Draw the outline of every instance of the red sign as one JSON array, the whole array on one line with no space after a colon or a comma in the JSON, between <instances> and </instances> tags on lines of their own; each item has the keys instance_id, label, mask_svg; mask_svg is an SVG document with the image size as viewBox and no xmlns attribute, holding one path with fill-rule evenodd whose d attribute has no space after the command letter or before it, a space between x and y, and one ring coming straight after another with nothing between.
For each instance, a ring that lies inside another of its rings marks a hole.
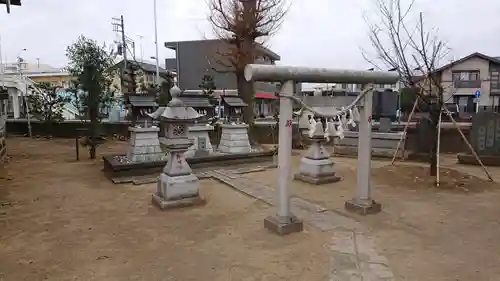
<instances>
[{"instance_id":1,"label":"red sign","mask_svg":"<svg viewBox=\"0 0 500 281\"><path fill-rule=\"evenodd\" d=\"M292 127L292 120L287 120L285 126L286 127Z\"/></svg>"}]
</instances>

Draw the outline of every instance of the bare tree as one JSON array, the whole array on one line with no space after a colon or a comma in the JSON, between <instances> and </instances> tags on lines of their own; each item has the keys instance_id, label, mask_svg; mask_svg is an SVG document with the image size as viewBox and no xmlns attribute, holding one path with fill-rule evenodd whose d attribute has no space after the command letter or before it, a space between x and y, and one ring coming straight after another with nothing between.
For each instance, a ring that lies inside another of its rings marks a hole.
<instances>
[{"instance_id":1,"label":"bare tree","mask_svg":"<svg viewBox=\"0 0 500 281\"><path fill-rule=\"evenodd\" d=\"M209 20L218 39L222 40L227 46L220 48L217 52L218 59L216 59L217 65L212 67L214 71L221 72L233 72L236 76L238 92L244 101L249 105L244 111L244 121L249 124L253 124L253 119L254 87L252 82L247 82L244 77L244 69L246 65L254 62L258 44L263 44L265 40L277 32L282 23L288 9L287 5L285 0L208 0L208 4L210 11Z\"/></svg>"},{"instance_id":2,"label":"bare tree","mask_svg":"<svg viewBox=\"0 0 500 281\"><path fill-rule=\"evenodd\" d=\"M423 12L416 15L412 11L414 0L405 5L403 0L375 0L378 14L378 21L365 17L369 30L369 37L374 53L374 59L363 51L364 58L375 67L380 68L384 67L397 70L400 76L402 87L416 89L415 93L429 111L429 119L432 131L430 134L431 138L430 165L430 174L434 177L437 173L437 138L439 118L443 104L443 95L444 91L438 71L441 60L448 55L449 50L444 41L440 40L435 29L427 27L424 20Z\"/></svg>"},{"instance_id":3,"label":"bare tree","mask_svg":"<svg viewBox=\"0 0 500 281\"><path fill-rule=\"evenodd\" d=\"M365 59L380 70L381 65L398 71L403 87L410 89L416 94L416 98L413 110L420 100L429 112L431 148L429 152L430 170L430 176L437 176L435 185L439 185L438 167L439 139L441 116L443 111L448 114L466 144L491 181L493 179L470 144L444 104L443 96L445 89L442 84L439 66L442 59L448 55L450 50L446 45L444 41L440 40L434 28L428 28L424 21L423 13L411 13L416 0L376 0L376 5L378 12L378 21L374 22L367 17L365 19L369 28L369 39L375 53L375 59L370 59L366 52L362 52ZM409 3L404 6L404 2Z\"/></svg>"}]
</instances>

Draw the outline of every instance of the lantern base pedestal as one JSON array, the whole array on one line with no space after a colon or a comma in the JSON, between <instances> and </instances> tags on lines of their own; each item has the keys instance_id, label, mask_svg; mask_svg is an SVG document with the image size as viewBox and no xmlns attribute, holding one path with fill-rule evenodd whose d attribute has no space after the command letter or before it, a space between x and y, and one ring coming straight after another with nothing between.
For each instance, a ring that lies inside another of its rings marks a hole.
<instances>
[{"instance_id":1,"label":"lantern base pedestal","mask_svg":"<svg viewBox=\"0 0 500 281\"><path fill-rule=\"evenodd\" d=\"M205 200L199 195L199 179L193 174L174 176L170 176L162 172L158 180L157 192L152 195L152 203L163 210L167 209L184 207L203 204Z\"/></svg>"},{"instance_id":2,"label":"lantern base pedestal","mask_svg":"<svg viewBox=\"0 0 500 281\"><path fill-rule=\"evenodd\" d=\"M322 143L324 140L323 136L322 138L311 138L313 142L306 154L300 161L299 172L295 174L294 179L317 185L321 184L337 182L342 179L335 174L334 163L331 159L329 154L324 147Z\"/></svg>"},{"instance_id":3,"label":"lantern base pedestal","mask_svg":"<svg viewBox=\"0 0 500 281\"><path fill-rule=\"evenodd\" d=\"M246 124L221 124L221 137L218 149L221 153L247 153L251 152L251 148L248 136L248 130L249 126Z\"/></svg>"},{"instance_id":4,"label":"lantern base pedestal","mask_svg":"<svg viewBox=\"0 0 500 281\"><path fill-rule=\"evenodd\" d=\"M160 146L158 134L160 130L158 127L150 127L146 128L136 127L129 127L130 136L129 143L129 150L127 153L127 157L128 161L133 162L143 162L160 161L164 159L165 155Z\"/></svg>"},{"instance_id":5,"label":"lantern base pedestal","mask_svg":"<svg viewBox=\"0 0 500 281\"><path fill-rule=\"evenodd\" d=\"M160 194L156 193L152 194L152 204L162 210L181 208L187 207L204 205L206 202L206 200L200 196L196 196L187 198L183 198L176 200L167 200L163 198Z\"/></svg>"}]
</instances>

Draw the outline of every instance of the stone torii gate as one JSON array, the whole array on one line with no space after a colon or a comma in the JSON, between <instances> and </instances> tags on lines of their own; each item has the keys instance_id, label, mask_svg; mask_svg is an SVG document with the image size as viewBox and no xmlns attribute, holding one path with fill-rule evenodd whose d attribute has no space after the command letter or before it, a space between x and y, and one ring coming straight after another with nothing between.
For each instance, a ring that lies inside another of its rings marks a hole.
<instances>
[{"instance_id":1,"label":"stone torii gate","mask_svg":"<svg viewBox=\"0 0 500 281\"><path fill-rule=\"evenodd\" d=\"M361 71L328 69L324 68L313 68L250 64L245 67L245 77L247 81L262 82L281 82L279 114L278 180L277 185L278 197L278 214L266 218L263 224L266 228L281 235L302 231L302 221L292 214L290 208L290 198L288 187L290 179L292 143L292 100L301 103L300 99L293 96L294 83L298 82L313 83L331 83L364 84L366 88L351 105L347 106L344 110L348 110L357 105L361 108L360 112L357 175L357 186L356 197L345 202L345 208L362 214L375 213L381 211L381 205L371 198L370 174L371 166L371 128L373 84L395 84L399 78L398 74L393 72ZM338 113L330 116L316 112L314 113L326 117L338 116Z\"/></svg>"}]
</instances>

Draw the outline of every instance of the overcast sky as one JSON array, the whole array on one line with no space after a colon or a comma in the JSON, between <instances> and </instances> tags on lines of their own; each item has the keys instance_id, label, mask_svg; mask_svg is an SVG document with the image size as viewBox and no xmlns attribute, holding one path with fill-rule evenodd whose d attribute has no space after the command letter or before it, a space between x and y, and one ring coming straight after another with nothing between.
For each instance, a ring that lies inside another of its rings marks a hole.
<instances>
[{"instance_id":1,"label":"overcast sky","mask_svg":"<svg viewBox=\"0 0 500 281\"><path fill-rule=\"evenodd\" d=\"M143 36L142 42L144 59L155 55L154 38L153 0L22 0L24 6L12 8L11 14L6 14L4 6L0 11L0 32L3 58L7 57L7 61L13 61L24 47L28 50L22 54L28 61L35 62L38 57L40 62L56 66L66 65L65 49L81 34L102 42L112 43L117 37L112 30L111 17L125 16L126 34L137 42L137 55L139 59L141 41L138 35ZM307 66L318 66L336 68L365 68L369 66L360 54L360 46L370 49L366 40L367 28L362 16L364 12L373 16L374 10L373 0L292 0L291 9L280 32L268 42L269 47L282 56L281 64ZM414 12L423 11L427 21L438 27L440 36L447 41L455 59L476 51L495 56L500 56L500 20L497 15L500 10L500 0L418 0ZM211 36L211 28L206 19L208 11L204 0L157 0L160 61L175 54L163 47L163 42L168 41L203 39Z\"/></svg>"}]
</instances>

